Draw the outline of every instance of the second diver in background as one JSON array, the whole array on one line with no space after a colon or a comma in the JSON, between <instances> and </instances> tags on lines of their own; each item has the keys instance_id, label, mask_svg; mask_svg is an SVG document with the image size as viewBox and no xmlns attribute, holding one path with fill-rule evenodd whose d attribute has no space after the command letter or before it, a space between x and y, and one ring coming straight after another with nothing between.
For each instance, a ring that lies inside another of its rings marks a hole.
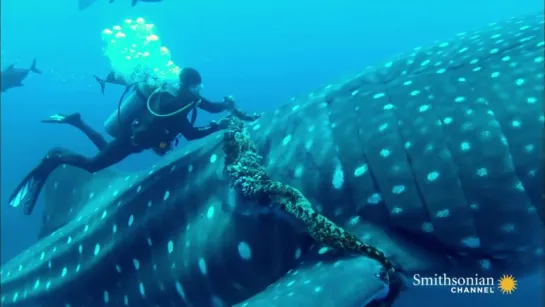
<instances>
[{"instance_id":1,"label":"second diver in background","mask_svg":"<svg viewBox=\"0 0 545 307\"><path fill-rule=\"evenodd\" d=\"M230 97L224 98L223 102L217 103L210 102L201 96L198 91L202 82L200 74L194 69L185 67L180 74L180 86L176 96L168 92L161 92L153 108L163 114L174 114L170 116L159 116L151 111L142 113L139 117L130 123L130 128L110 142L106 141L103 136L85 123L78 113L69 115L57 114L42 122L51 123L62 123L71 125L81 130L95 145L99 150L98 154L90 158L65 148L54 148L50 150L38 165L20 183L10 197L9 204L14 207L18 207L22 205L25 213L30 214L34 207L40 192L50 174L59 166L65 164L77 167L92 173L100 171L121 161L130 155L148 149L153 149L158 155L163 155L177 144L179 134L190 140L200 139L227 127L228 120L224 118L218 122L213 122L203 127L194 127L192 122L187 118L190 111L197 107L211 113L218 113L230 110L243 119L248 120L257 119L258 115L249 115L235 109L235 101Z\"/></svg>"}]
</instances>

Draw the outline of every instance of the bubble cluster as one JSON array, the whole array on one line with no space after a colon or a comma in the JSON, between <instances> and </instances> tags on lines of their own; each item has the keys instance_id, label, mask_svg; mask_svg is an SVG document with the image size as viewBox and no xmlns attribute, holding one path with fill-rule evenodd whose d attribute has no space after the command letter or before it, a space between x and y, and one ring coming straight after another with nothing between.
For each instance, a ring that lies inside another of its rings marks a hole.
<instances>
[{"instance_id":1,"label":"bubble cluster","mask_svg":"<svg viewBox=\"0 0 545 307\"><path fill-rule=\"evenodd\" d=\"M102 39L105 43L104 54L109 58L113 71L124 78L128 82L142 81L142 79L156 79L161 82L168 82L176 80L180 71L180 67L171 60L171 54L168 48L162 45L161 40L158 35L156 26L141 18L124 20L120 25L116 25L102 31Z\"/></svg>"}]
</instances>

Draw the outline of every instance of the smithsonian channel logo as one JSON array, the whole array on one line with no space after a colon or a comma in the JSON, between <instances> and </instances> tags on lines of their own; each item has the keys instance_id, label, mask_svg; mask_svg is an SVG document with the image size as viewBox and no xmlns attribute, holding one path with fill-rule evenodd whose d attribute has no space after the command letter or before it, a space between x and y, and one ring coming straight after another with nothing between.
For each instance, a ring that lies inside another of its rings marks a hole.
<instances>
[{"instance_id":1,"label":"smithsonian channel logo","mask_svg":"<svg viewBox=\"0 0 545 307\"><path fill-rule=\"evenodd\" d=\"M413 277L413 285L420 287L448 287L451 293L456 294L492 294L496 293L511 294L517 289L517 280L511 275L504 274L501 278L497 280L491 277L482 277L477 274L470 277L451 277L446 274L430 276L422 276L416 273Z\"/></svg>"}]
</instances>

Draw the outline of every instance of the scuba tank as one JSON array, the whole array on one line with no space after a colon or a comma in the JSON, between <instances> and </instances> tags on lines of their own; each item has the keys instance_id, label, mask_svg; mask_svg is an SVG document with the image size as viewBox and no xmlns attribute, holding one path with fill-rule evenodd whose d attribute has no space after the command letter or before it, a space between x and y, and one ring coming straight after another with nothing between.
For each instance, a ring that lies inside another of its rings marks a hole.
<instances>
[{"instance_id":1,"label":"scuba tank","mask_svg":"<svg viewBox=\"0 0 545 307\"><path fill-rule=\"evenodd\" d=\"M119 106L107 119L104 124L104 128L109 135L115 138L119 137L129 129L130 129L130 124L143 112L147 112L146 108L147 98L157 89L150 86L145 82L139 82L132 85L128 86L120 101ZM132 87L134 89L129 92Z\"/></svg>"},{"instance_id":2,"label":"scuba tank","mask_svg":"<svg viewBox=\"0 0 545 307\"><path fill-rule=\"evenodd\" d=\"M107 133L113 137L117 137L128 134L132 135L133 141L137 145L141 145L141 138L138 137L139 132L143 132L140 125L139 118L142 118L143 113L149 113L158 120L173 116L188 109L192 109L190 122L193 125L196 119L197 113L197 107L200 102L200 100L189 103L169 113L162 113L152 107L153 102L159 102L161 93L167 92L176 98L178 90L176 86L164 84L158 87L150 85L142 80L127 86L119 101L117 110L110 115L104 124ZM154 149L156 153L162 155L171 149L177 146L178 142L177 134L173 135L167 130L161 132L160 143L156 144Z\"/></svg>"}]
</instances>

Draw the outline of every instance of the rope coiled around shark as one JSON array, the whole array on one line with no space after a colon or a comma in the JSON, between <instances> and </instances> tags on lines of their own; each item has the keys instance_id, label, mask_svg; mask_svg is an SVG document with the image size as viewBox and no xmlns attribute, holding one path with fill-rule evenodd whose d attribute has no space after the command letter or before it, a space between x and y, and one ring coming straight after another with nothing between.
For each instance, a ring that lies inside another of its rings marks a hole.
<instances>
[{"instance_id":1,"label":"rope coiled around shark","mask_svg":"<svg viewBox=\"0 0 545 307\"><path fill-rule=\"evenodd\" d=\"M383 306L390 306L402 290L401 281L393 265L387 257L375 247L364 243L355 236L314 210L311 204L298 189L272 180L267 174L260 162L262 157L258 155L255 145L246 131L242 122L236 118L232 117L228 128L224 134L223 143L223 149L226 155L224 170L230 178L232 186L246 199L278 207L281 211L290 215L303 224L310 235L317 241L330 247L366 256L376 260L384 266L387 272L390 285L390 292L387 298L379 304Z\"/></svg>"}]
</instances>

